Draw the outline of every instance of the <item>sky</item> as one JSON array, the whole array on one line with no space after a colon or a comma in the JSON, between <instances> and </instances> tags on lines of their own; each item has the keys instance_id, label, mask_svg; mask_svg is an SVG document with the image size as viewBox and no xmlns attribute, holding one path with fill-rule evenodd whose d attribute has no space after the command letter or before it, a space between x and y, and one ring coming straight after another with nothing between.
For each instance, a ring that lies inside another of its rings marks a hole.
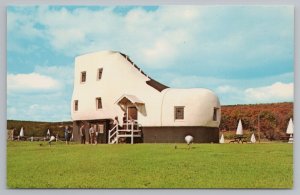
<instances>
[{"instance_id":1,"label":"sky","mask_svg":"<svg viewBox=\"0 0 300 195\"><path fill-rule=\"evenodd\" d=\"M74 72L74 58L79 55L90 52L105 50L119 51L128 55L142 70L153 78L170 87L179 88L208 88L215 92L218 96L222 105L267 103L293 101L294 77L294 7L290 6L151 6L44 6L7 6L7 118L17 120L46 121L62 121L71 120L70 112Z\"/></svg>"}]
</instances>

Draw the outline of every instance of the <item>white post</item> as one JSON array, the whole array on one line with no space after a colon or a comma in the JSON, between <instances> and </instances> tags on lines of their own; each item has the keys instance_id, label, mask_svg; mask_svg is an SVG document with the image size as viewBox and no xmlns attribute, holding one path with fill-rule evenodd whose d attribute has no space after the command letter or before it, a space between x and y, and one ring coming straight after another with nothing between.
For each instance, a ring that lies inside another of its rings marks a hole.
<instances>
[{"instance_id":1,"label":"white post","mask_svg":"<svg viewBox=\"0 0 300 195\"><path fill-rule=\"evenodd\" d=\"M128 130L128 105L126 103L126 128L127 126L126 130Z\"/></svg>"},{"instance_id":2,"label":"white post","mask_svg":"<svg viewBox=\"0 0 300 195\"><path fill-rule=\"evenodd\" d=\"M111 130L109 130L108 141L109 145L111 143L110 138L111 140Z\"/></svg>"},{"instance_id":3,"label":"white post","mask_svg":"<svg viewBox=\"0 0 300 195\"><path fill-rule=\"evenodd\" d=\"M133 126L133 122L131 122L131 144L133 144L133 128L134 130Z\"/></svg>"},{"instance_id":4,"label":"white post","mask_svg":"<svg viewBox=\"0 0 300 195\"><path fill-rule=\"evenodd\" d=\"M116 142L118 145L118 139L119 133L118 129L118 125L117 123L116 130L116 136L117 140L116 138Z\"/></svg>"}]
</instances>

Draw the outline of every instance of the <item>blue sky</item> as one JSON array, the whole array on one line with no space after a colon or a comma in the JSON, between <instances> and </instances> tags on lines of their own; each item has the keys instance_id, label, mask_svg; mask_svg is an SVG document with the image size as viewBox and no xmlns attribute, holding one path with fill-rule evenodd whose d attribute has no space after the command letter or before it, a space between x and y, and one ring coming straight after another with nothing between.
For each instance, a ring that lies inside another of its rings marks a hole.
<instances>
[{"instance_id":1,"label":"blue sky","mask_svg":"<svg viewBox=\"0 0 300 195\"><path fill-rule=\"evenodd\" d=\"M294 8L290 6L150 6L146 7L134 6L117 6L113 7L89 6L9 6L7 12L7 119L50 121L70 120L70 103L73 85L74 57L83 53L104 50L113 50L120 51L129 55L131 59L149 75L168 86L178 88L208 88L214 91L219 97L222 104L248 104L293 101L294 75Z\"/></svg>"}]
</instances>

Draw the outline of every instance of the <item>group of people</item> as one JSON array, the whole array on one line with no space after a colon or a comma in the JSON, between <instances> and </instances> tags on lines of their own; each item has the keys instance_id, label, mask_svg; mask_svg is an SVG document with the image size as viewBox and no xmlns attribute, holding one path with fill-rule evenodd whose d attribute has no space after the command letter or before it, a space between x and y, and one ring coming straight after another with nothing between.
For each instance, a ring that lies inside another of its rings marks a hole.
<instances>
[{"instance_id":1,"label":"group of people","mask_svg":"<svg viewBox=\"0 0 300 195\"><path fill-rule=\"evenodd\" d=\"M81 140L81 144L85 144L87 140L85 139L89 138L88 139L88 143L93 144L97 144L98 142L99 132L96 125L90 124L85 124L83 123L80 128L80 134ZM89 126L88 127L88 128L85 127ZM88 134L88 137L86 135Z\"/></svg>"},{"instance_id":2,"label":"group of people","mask_svg":"<svg viewBox=\"0 0 300 195\"><path fill-rule=\"evenodd\" d=\"M99 129L98 129L96 124L90 124L87 122L82 122L81 126L79 131L81 140L81 144L86 144L87 141L90 144L98 144L99 136ZM123 124L121 127L117 116L115 117L113 121L113 125L114 127L117 125L119 129L126 129L127 121L127 115L125 111L123 118ZM128 122L130 123L134 123L134 120L130 115L129 118Z\"/></svg>"},{"instance_id":3,"label":"group of people","mask_svg":"<svg viewBox=\"0 0 300 195\"><path fill-rule=\"evenodd\" d=\"M135 124L135 121L129 114L128 119L130 120L127 120L127 113L125 112L123 116L123 125L121 126L118 119L118 116L115 117L113 121L113 126L119 125L118 126L118 128L121 129L127 129L127 125L131 126L131 123Z\"/></svg>"}]
</instances>

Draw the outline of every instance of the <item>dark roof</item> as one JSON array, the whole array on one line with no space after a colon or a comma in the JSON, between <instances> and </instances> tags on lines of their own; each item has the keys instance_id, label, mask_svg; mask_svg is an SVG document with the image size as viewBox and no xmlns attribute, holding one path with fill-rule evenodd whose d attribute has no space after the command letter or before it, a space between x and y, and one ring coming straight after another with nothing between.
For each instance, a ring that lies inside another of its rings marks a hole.
<instances>
[{"instance_id":1,"label":"dark roof","mask_svg":"<svg viewBox=\"0 0 300 195\"><path fill-rule=\"evenodd\" d=\"M148 80L150 81L146 81L146 83L160 92L165 89L170 87L164 85L153 79Z\"/></svg>"},{"instance_id":2,"label":"dark roof","mask_svg":"<svg viewBox=\"0 0 300 195\"><path fill-rule=\"evenodd\" d=\"M170 87L164 85L153 79L149 77L150 80L145 82L147 83L147 84L160 92L165 89ZM134 66L137 70L141 72L141 74L142 74L148 77L147 74L142 71L137 65L133 63L129 57L128 55L127 57L127 55L120 52L119 52L122 56Z\"/></svg>"},{"instance_id":3,"label":"dark roof","mask_svg":"<svg viewBox=\"0 0 300 195\"><path fill-rule=\"evenodd\" d=\"M125 59L126 57L126 55L120 52L119 52Z\"/></svg>"}]
</instances>

